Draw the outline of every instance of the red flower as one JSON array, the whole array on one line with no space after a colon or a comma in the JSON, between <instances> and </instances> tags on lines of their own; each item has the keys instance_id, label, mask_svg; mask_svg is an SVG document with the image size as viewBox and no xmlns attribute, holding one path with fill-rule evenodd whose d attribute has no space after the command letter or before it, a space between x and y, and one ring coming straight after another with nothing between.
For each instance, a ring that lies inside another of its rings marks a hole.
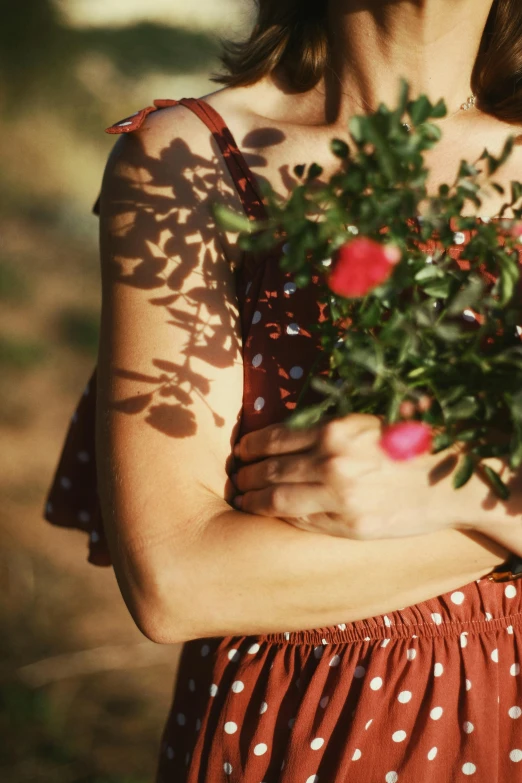
<instances>
[{"instance_id":1,"label":"red flower","mask_svg":"<svg viewBox=\"0 0 522 783\"><path fill-rule=\"evenodd\" d=\"M404 421L386 427L380 440L379 444L384 451L394 460L406 460L431 450L433 433L430 427L423 422L417 421Z\"/></svg>"},{"instance_id":2,"label":"red flower","mask_svg":"<svg viewBox=\"0 0 522 783\"><path fill-rule=\"evenodd\" d=\"M343 245L334 253L332 268L327 280L327 284L332 291L346 298L364 296L372 289L386 280L390 275L394 265L400 258L400 251L397 247L389 245L383 245L369 238L361 237L353 240Z\"/></svg>"}]
</instances>

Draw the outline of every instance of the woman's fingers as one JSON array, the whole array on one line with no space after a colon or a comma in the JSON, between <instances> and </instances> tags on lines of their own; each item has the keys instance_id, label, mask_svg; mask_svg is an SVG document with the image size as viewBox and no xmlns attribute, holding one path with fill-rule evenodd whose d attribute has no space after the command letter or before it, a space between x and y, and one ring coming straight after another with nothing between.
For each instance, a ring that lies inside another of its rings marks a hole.
<instances>
[{"instance_id":1,"label":"woman's fingers","mask_svg":"<svg viewBox=\"0 0 522 783\"><path fill-rule=\"evenodd\" d=\"M286 483L316 483L322 479L321 467L318 459L313 452L306 452L302 454L293 454L267 458L255 463L246 465L239 470L235 478L235 484L240 492L262 489L271 485Z\"/></svg>"},{"instance_id":2,"label":"woman's fingers","mask_svg":"<svg viewBox=\"0 0 522 783\"><path fill-rule=\"evenodd\" d=\"M343 509L342 505L329 488L321 484L277 484L263 489L249 491L241 496L241 510L249 513L272 517L301 517L313 514L332 513L341 513Z\"/></svg>"},{"instance_id":3,"label":"woman's fingers","mask_svg":"<svg viewBox=\"0 0 522 783\"><path fill-rule=\"evenodd\" d=\"M256 431L245 434L237 444L234 450L235 456L240 458L242 463L276 455L300 452L310 449L316 444L322 425L318 425L304 430L292 430L282 423L277 423Z\"/></svg>"}]
</instances>

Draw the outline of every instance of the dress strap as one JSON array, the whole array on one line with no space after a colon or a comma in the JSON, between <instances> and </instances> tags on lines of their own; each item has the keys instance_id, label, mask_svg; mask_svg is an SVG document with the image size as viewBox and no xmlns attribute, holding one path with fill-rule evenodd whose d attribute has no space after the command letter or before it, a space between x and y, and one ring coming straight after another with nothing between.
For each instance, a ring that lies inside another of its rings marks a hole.
<instances>
[{"instance_id":1,"label":"dress strap","mask_svg":"<svg viewBox=\"0 0 522 783\"><path fill-rule=\"evenodd\" d=\"M225 121L217 111L202 99L183 98L179 100L169 99L158 99L153 101L154 106L149 106L122 120L106 129L106 133L115 134L128 133L139 129L148 115L156 110L180 104L192 111L210 130L218 145L239 195L245 211L248 216L257 220L265 220L268 216L262 199L257 181L246 161ZM93 208L94 214L99 214L99 197Z\"/></svg>"}]
</instances>

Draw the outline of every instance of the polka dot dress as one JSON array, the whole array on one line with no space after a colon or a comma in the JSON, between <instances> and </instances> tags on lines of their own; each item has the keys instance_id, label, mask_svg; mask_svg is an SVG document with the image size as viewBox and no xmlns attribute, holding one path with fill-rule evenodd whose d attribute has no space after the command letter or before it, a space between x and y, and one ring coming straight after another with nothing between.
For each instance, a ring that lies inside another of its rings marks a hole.
<instances>
[{"instance_id":1,"label":"polka dot dress","mask_svg":"<svg viewBox=\"0 0 522 783\"><path fill-rule=\"evenodd\" d=\"M522 782L522 581L492 582L483 577L454 591L381 616L305 631L194 640L183 645L174 698L160 742L156 783L458 783L469 780L479 783ZM244 389L241 425L237 436L285 419L295 406L313 362L318 359L315 372L325 370L316 336L309 326L328 317L318 299L318 277L305 289L297 289L291 274L279 270L280 248L261 257L246 254L236 273L243 339ZM94 374L71 422L44 516L55 524L85 529L90 535L90 562L110 565L97 498L94 465ZM262 218L263 210L254 179L223 120L205 101L183 101L213 130L249 215ZM108 129L115 133L136 129L149 111L144 110ZM467 262L459 257L470 233L455 231L451 255L463 268ZM309 387L304 394L306 404L319 399ZM431 239L420 247L429 255L437 243ZM156 108L176 102L159 101Z\"/></svg>"}]
</instances>

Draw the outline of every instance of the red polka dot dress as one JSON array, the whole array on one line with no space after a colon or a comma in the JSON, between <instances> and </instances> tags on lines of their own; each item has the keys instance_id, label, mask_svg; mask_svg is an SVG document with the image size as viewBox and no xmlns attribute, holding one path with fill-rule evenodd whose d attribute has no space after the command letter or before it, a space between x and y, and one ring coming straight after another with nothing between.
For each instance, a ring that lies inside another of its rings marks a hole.
<instances>
[{"instance_id":1,"label":"red polka dot dress","mask_svg":"<svg viewBox=\"0 0 522 783\"><path fill-rule=\"evenodd\" d=\"M156 783L461 783L522 783L522 581L495 582L485 577L453 591L384 615L307 631L196 640L184 643L172 706L161 738ZM237 272L237 293L243 333L244 395L239 436L285 418L295 406L302 386L320 349L309 325L326 317L317 300L317 277L306 289L297 289L290 274L278 269L279 250L261 256L246 255ZM110 565L96 489L94 457L94 386L92 378L74 414L47 502L45 518L54 524L84 529L90 533L89 562ZM212 129L249 215L262 218L264 209L255 180L222 118L205 101L189 99L181 101ZM113 133L134 131L149 112L177 102L159 101L107 130ZM471 232L455 231L451 255L462 267L468 262L458 257ZM437 243L430 239L423 248L429 254ZM305 401L314 402L314 391L306 391Z\"/></svg>"}]
</instances>

